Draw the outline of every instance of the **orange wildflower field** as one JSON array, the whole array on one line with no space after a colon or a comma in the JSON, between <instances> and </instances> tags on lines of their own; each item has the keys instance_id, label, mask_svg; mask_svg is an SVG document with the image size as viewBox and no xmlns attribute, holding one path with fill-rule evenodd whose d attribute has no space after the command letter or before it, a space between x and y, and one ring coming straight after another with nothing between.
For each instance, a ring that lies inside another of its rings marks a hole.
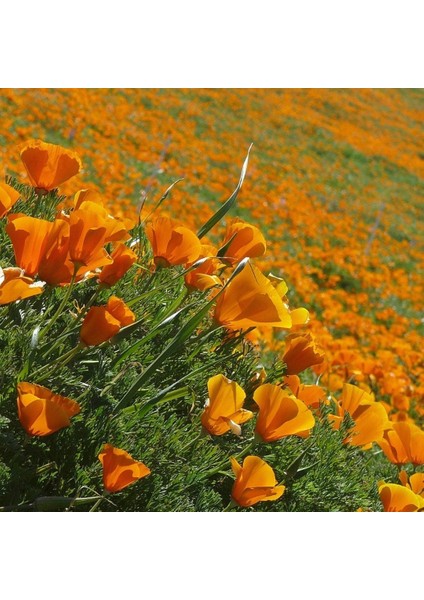
<instances>
[{"instance_id":1,"label":"orange wildflower field","mask_svg":"<svg viewBox=\"0 0 424 600\"><path fill-rule=\"evenodd\" d=\"M0 431L4 453L0 466L0 504L11 510L155 510L424 511L424 391L423 316L424 218L423 90L406 89L4 89L0 91L1 149L0 215L2 224L0 309L3 313L1 347L7 369L1 374ZM234 191L251 144L245 176L231 210L218 212Z\"/></svg>"}]
</instances>

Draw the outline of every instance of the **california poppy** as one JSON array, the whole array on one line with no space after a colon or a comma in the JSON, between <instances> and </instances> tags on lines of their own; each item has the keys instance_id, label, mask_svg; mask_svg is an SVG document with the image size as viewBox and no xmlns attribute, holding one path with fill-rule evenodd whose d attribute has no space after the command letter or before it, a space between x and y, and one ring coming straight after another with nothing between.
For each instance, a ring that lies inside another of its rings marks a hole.
<instances>
[{"instance_id":1,"label":"california poppy","mask_svg":"<svg viewBox=\"0 0 424 600\"><path fill-rule=\"evenodd\" d=\"M383 482L379 486L379 495L385 512L415 512L424 510L424 498L414 492L410 489L402 485L394 484L387 484Z\"/></svg>"},{"instance_id":2,"label":"california poppy","mask_svg":"<svg viewBox=\"0 0 424 600\"><path fill-rule=\"evenodd\" d=\"M45 251L48 239L54 223L45 220L20 214L13 214L8 217L8 224L6 227L6 231L10 238L13 245L16 263L19 267L23 269L27 275L34 276L38 271L41 260Z\"/></svg>"},{"instance_id":3,"label":"california poppy","mask_svg":"<svg viewBox=\"0 0 424 600\"><path fill-rule=\"evenodd\" d=\"M260 438L265 442L271 442L280 439L289 435L297 435L301 437L308 437L315 424L315 419L312 413L304 403L296 398L287 391L273 384L263 384L256 389L253 395L253 399L259 407L259 414L257 419L255 431Z\"/></svg>"},{"instance_id":4,"label":"california poppy","mask_svg":"<svg viewBox=\"0 0 424 600\"><path fill-rule=\"evenodd\" d=\"M2 218L13 206L20 197L20 193L18 192L12 187L6 183L0 182L0 218Z\"/></svg>"},{"instance_id":5,"label":"california poppy","mask_svg":"<svg viewBox=\"0 0 424 600\"><path fill-rule=\"evenodd\" d=\"M194 262L199 256L201 252L201 243L197 236L190 229L175 224L172 220L167 217L159 217L146 224L145 231L152 247L155 265L159 267L166 267Z\"/></svg>"},{"instance_id":6,"label":"california poppy","mask_svg":"<svg viewBox=\"0 0 424 600\"><path fill-rule=\"evenodd\" d=\"M402 470L399 474L399 478L404 486L405 486L412 490L414 493L424 497L424 473L418 472L413 474L408 477L407 473Z\"/></svg>"},{"instance_id":7,"label":"california poppy","mask_svg":"<svg viewBox=\"0 0 424 600\"><path fill-rule=\"evenodd\" d=\"M32 186L39 190L48 191L57 187L78 173L82 166L79 156L74 152L57 145L44 142L40 140L33 140L25 145L20 152L20 156L26 170Z\"/></svg>"},{"instance_id":8,"label":"california poppy","mask_svg":"<svg viewBox=\"0 0 424 600\"><path fill-rule=\"evenodd\" d=\"M231 465L236 478L232 490L232 499L240 506L245 507L249 507L261 501L272 501L276 500L282 496L285 490L285 485L278 485L273 470L267 463L257 456L248 456L244 459L242 467L235 458L231 458Z\"/></svg>"},{"instance_id":9,"label":"california poppy","mask_svg":"<svg viewBox=\"0 0 424 600\"><path fill-rule=\"evenodd\" d=\"M103 483L106 490L112 493L119 491L138 480L150 474L150 469L143 463L133 459L130 454L123 450L115 447L109 444L105 444L101 452L98 457L103 467Z\"/></svg>"},{"instance_id":10,"label":"california poppy","mask_svg":"<svg viewBox=\"0 0 424 600\"><path fill-rule=\"evenodd\" d=\"M286 364L286 371L287 375L292 375L300 372L313 365L320 364L324 361L325 355L316 345L313 335L308 331L303 333L295 333L286 337L285 342L285 351L281 360Z\"/></svg>"},{"instance_id":11,"label":"california poppy","mask_svg":"<svg viewBox=\"0 0 424 600\"><path fill-rule=\"evenodd\" d=\"M13 267L2 269L0 266L0 305L3 305L40 294L43 292L44 282L34 282L34 280L28 277L26 277L21 269Z\"/></svg>"},{"instance_id":12,"label":"california poppy","mask_svg":"<svg viewBox=\"0 0 424 600\"><path fill-rule=\"evenodd\" d=\"M294 375L284 376L283 380L284 384L289 388L295 397L305 403L309 408L318 409L322 403L327 404L326 393L324 389L317 385L310 385L302 384L298 376Z\"/></svg>"},{"instance_id":13,"label":"california poppy","mask_svg":"<svg viewBox=\"0 0 424 600\"><path fill-rule=\"evenodd\" d=\"M247 329L253 326L266 325L290 329L292 325L292 321L288 308L283 302L279 294L269 280L253 265L249 263L232 280L218 297L215 308L214 317L216 322L231 330Z\"/></svg>"},{"instance_id":14,"label":"california poppy","mask_svg":"<svg viewBox=\"0 0 424 600\"><path fill-rule=\"evenodd\" d=\"M403 421L393 422L391 421L388 428L384 432L384 434L378 443L389 461L395 464L399 464L412 463L418 465L424 464L424 431L414 424L407 421Z\"/></svg>"},{"instance_id":15,"label":"california poppy","mask_svg":"<svg viewBox=\"0 0 424 600\"><path fill-rule=\"evenodd\" d=\"M110 256L113 262L103 268L98 278L99 283L104 285L111 286L121 279L130 268L137 260L137 255L128 247L122 243L118 243Z\"/></svg>"},{"instance_id":16,"label":"california poppy","mask_svg":"<svg viewBox=\"0 0 424 600\"><path fill-rule=\"evenodd\" d=\"M209 397L201 417L201 422L204 428L210 433L214 435L222 435L230 430L234 433L240 435L241 431L240 425L253 417L253 413L242 408L246 395L242 388L234 381L227 378L223 375L219 374L208 379L208 389Z\"/></svg>"},{"instance_id":17,"label":"california poppy","mask_svg":"<svg viewBox=\"0 0 424 600\"><path fill-rule=\"evenodd\" d=\"M198 267L194 268L185 275L184 279L185 283L189 290L197 289L203 291L204 291L213 287L223 285L216 273L219 268L224 266L218 257L216 257L217 249L210 245L202 244L200 253L195 262L201 259L205 259ZM192 265L190 263L185 265L186 269Z\"/></svg>"},{"instance_id":18,"label":"california poppy","mask_svg":"<svg viewBox=\"0 0 424 600\"><path fill-rule=\"evenodd\" d=\"M238 262L247 256L252 258L262 256L266 251L266 240L258 228L240 219L233 219L228 223L225 238L222 245L225 250L224 254L226 259L233 263Z\"/></svg>"},{"instance_id":19,"label":"california poppy","mask_svg":"<svg viewBox=\"0 0 424 600\"><path fill-rule=\"evenodd\" d=\"M135 322L136 316L129 308L124 301L116 296L110 296L106 305L106 308L111 315L119 321L121 327L124 327Z\"/></svg>"},{"instance_id":20,"label":"california poppy","mask_svg":"<svg viewBox=\"0 0 424 600\"><path fill-rule=\"evenodd\" d=\"M29 435L38 436L44 436L49 435L61 429L70 425L70 418L74 416L80 412L80 407L78 403L68 398L59 395L42 386L21 381L18 385L18 396L17 401L19 418L22 425Z\"/></svg>"},{"instance_id":21,"label":"california poppy","mask_svg":"<svg viewBox=\"0 0 424 600\"><path fill-rule=\"evenodd\" d=\"M344 443L356 446L360 446L364 449L368 449L372 447L373 442L381 443L385 430L390 426L386 411L382 403L375 401L372 396L365 391L354 385L345 383L340 401L337 404L337 414L328 417L334 429L339 429L344 416L347 412L355 422L354 426L350 428L348 434L344 440Z\"/></svg>"},{"instance_id":22,"label":"california poppy","mask_svg":"<svg viewBox=\"0 0 424 600\"><path fill-rule=\"evenodd\" d=\"M107 261L103 264L111 264L112 260L109 256L104 248L108 235L108 228L106 222L107 214L101 206L92 202L86 201L81 204L81 207L71 212L69 219L70 230L69 249L70 260L79 266L88 264L98 257L104 257Z\"/></svg>"},{"instance_id":23,"label":"california poppy","mask_svg":"<svg viewBox=\"0 0 424 600\"><path fill-rule=\"evenodd\" d=\"M80 341L87 346L93 346L98 345L110 339L119 332L122 327L135 322L135 315L122 300L112 295L105 306L95 306L90 308L83 321L80 332Z\"/></svg>"}]
</instances>

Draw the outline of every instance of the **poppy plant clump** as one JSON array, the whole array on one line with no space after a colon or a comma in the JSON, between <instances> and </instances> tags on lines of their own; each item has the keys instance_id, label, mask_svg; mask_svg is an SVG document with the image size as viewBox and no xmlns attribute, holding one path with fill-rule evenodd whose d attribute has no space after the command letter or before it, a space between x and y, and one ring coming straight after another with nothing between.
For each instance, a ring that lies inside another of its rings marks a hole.
<instances>
[{"instance_id":1,"label":"poppy plant clump","mask_svg":"<svg viewBox=\"0 0 424 600\"><path fill-rule=\"evenodd\" d=\"M0 349L2 356L0 400L0 482L5 508L56 506L54 498L74 499L66 508L74 511L93 503L92 509L128 511L213 510L270 511L422 511L424 385L419 314L421 250L416 192L423 167L417 158L416 91L388 95L386 91L299 90L168 90L4 90L0 95L5 180L0 183ZM255 145L245 158L239 179L229 157L240 159L240 148L251 136Z\"/></svg>"}]
</instances>

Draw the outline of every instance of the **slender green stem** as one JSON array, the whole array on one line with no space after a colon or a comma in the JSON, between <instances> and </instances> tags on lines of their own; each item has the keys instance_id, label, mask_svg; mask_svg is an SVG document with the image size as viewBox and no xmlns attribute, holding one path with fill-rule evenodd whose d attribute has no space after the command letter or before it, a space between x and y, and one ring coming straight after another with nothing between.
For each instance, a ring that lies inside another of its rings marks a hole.
<instances>
[{"instance_id":1,"label":"slender green stem","mask_svg":"<svg viewBox=\"0 0 424 600\"><path fill-rule=\"evenodd\" d=\"M80 349L81 350L84 346L80 343L75 347L71 349L71 350L54 361L53 362L43 366L37 370L33 374L32 372L32 377L37 377L38 380L41 381L45 379L50 375L53 370L59 367L63 367L71 361ZM46 374L42 372L49 368Z\"/></svg>"}]
</instances>

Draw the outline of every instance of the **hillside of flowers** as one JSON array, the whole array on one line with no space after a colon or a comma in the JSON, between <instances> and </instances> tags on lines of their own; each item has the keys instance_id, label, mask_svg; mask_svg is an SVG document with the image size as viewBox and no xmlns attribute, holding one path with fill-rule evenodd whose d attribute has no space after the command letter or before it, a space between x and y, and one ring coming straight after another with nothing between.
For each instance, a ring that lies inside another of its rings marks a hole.
<instances>
[{"instance_id":1,"label":"hillside of flowers","mask_svg":"<svg viewBox=\"0 0 424 600\"><path fill-rule=\"evenodd\" d=\"M132 89L0 89L0 351L0 511L424 511L424 496L423 213L424 155L422 145L424 95L422 90Z\"/></svg>"}]
</instances>

